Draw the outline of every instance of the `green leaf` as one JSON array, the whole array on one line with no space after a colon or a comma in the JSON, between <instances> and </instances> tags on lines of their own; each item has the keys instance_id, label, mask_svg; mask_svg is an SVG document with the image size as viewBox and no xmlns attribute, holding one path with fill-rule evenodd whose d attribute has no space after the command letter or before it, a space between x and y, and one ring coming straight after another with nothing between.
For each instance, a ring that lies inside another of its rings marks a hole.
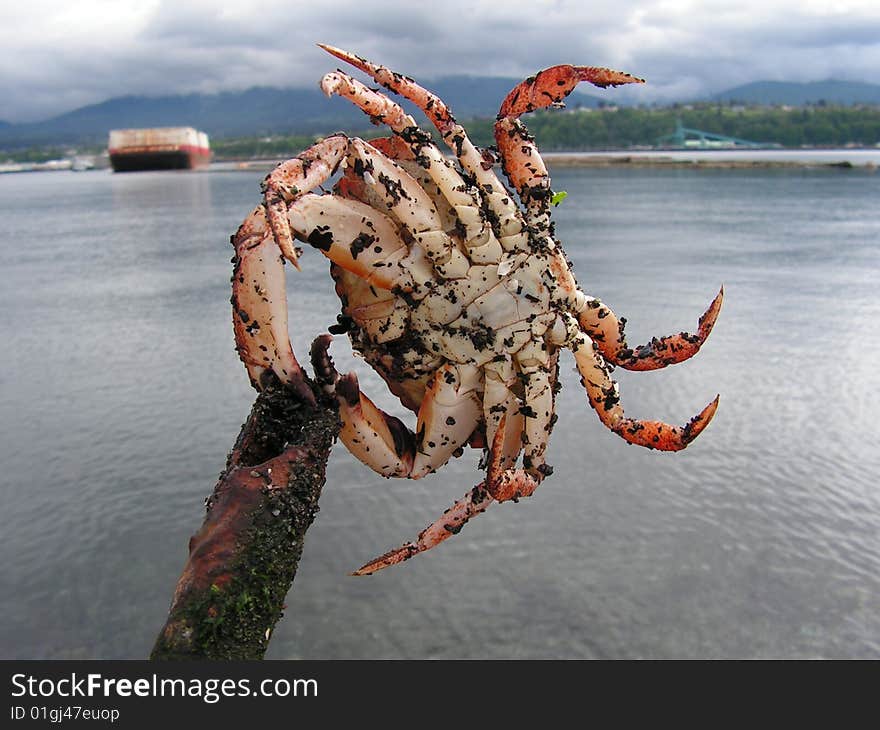
<instances>
[{"instance_id":1,"label":"green leaf","mask_svg":"<svg viewBox=\"0 0 880 730\"><path fill-rule=\"evenodd\" d=\"M568 193L565 191L560 191L553 194L550 201L553 206L556 207L567 197L568 197Z\"/></svg>"}]
</instances>

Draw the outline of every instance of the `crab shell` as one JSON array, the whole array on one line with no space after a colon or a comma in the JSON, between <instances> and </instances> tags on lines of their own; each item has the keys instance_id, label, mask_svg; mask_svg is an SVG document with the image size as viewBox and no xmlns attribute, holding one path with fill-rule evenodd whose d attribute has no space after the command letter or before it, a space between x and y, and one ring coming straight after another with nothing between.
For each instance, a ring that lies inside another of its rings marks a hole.
<instances>
[{"instance_id":1,"label":"crab shell","mask_svg":"<svg viewBox=\"0 0 880 730\"><path fill-rule=\"evenodd\" d=\"M338 401L342 423L340 438L354 455L384 477L419 478L441 467L466 444L487 447L487 477L414 540L361 567L355 574L369 574L436 545L493 502L528 497L551 470L544 457L555 414L559 354L563 348L573 352L587 396L603 424L630 443L666 451L682 450L705 428L717 409L717 398L684 427L625 417L610 366L639 370L657 369L692 357L710 333L721 306L721 291L701 318L697 334L679 333L633 349L626 344L622 323L608 307L580 290L550 221L550 178L533 140L518 117L528 111L560 102L581 80L604 86L641 81L627 74L591 67L555 66L517 85L504 101L494 130L503 168L522 205L495 175L493 153L478 150L441 100L408 78L339 49L321 46L422 108L456 158L451 162L398 104L339 70L321 80L323 91L347 98L394 135L369 142L337 133L278 166L264 181L265 202L249 215L232 240L236 250L233 290L234 329L239 353L258 389L270 372L309 401L315 399L289 343L283 260L298 264L294 238L308 243L328 257L342 307L339 330L347 330L353 346L380 375L403 404L417 414L416 431L379 409L360 389L355 374L338 374L327 352L331 336L318 337L311 351L317 382ZM342 171L332 193L311 193Z\"/></svg>"}]
</instances>

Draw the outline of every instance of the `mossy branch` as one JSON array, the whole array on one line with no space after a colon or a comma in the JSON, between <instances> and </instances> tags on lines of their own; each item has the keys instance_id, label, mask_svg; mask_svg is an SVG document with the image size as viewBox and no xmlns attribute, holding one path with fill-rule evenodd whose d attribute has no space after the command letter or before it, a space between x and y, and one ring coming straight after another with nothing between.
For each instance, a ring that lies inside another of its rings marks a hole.
<instances>
[{"instance_id":1,"label":"mossy branch","mask_svg":"<svg viewBox=\"0 0 880 730\"><path fill-rule=\"evenodd\" d=\"M317 512L328 456L340 428L336 408L320 401L316 408L304 402L288 389L276 383L268 385L259 395L227 461L227 465L207 503L207 514L201 529L191 538L189 559L178 582L167 620L151 653L151 659L261 659L267 649L271 632L283 613L285 597L291 587L303 548L305 534Z\"/></svg>"}]
</instances>

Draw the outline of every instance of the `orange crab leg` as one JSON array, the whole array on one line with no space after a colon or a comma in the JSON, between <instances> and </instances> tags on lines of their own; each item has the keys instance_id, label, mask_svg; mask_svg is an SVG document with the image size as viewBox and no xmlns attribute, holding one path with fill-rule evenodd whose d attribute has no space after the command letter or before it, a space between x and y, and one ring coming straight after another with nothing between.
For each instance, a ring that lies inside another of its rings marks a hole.
<instances>
[{"instance_id":1,"label":"orange crab leg","mask_svg":"<svg viewBox=\"0 0 880 730\"><path fill-rule=\"evenodd\" d=\"M407 543L365 564L351 574L355 576L369 575L382 569L405 561L417 554L436 546L451 536L458 533L471 518L482 512L495 501L481 483L471 490L444 513L442 517L433 523L420 533L415 541Z\"/></svg>"},{"instance_id":2,"label":"orange crab leg","mask_svg":"<svg viewBox=\"0 0 880 730\"><path fill-rule=\"evenodd\" d=\"M495 127L495 136L508 178L529 210L529 222L536 231L550 232L549 202L550 194L550 177L532 138L518 118L522 114L561 102L580 83L586 81L602 88L630 83L643 83L643 80L625 73L602 68L561 65L546 69L514 87L502 104ZM653 370L686 360L696 354L711 331L720 310L723 297L723 288L700 319L698 334L681 333L653 340L648 344L630 350L623 335L623 321L617 319L608 307L595 299L587 300L579 316L580 324L597 345L608 362L630 370ZM554 272L569 289L575 285L565 265Z\"/></svg>"},{"instance_id":3,"label":"orange crab leg","mask_svg":"<svg viewBox=\"0 0 880 730\"><path fill-rule=\"evenodd\" d=\"M513 500L530 496L540 483L522 469L503 469L506 414L501 418L490 454L487 479L476 486L444 512L442 516L420 533L415 541L409 542L374 559L362 566L351 574L356 576L369 575L387 567L403 562L418 554L438 545L453 535L457 534L471 518L481 513L494 502Z\"/></svg>"},{"instance_id":4,"label":"orange crab leg","mask_svg":"<svg viewBox=\"0 0 880 730\"><path fill-rule=\"evenodd\" d=\"M525 113L559 103L572 92L579 83L588 82L600 88L633 83L644 83L644 80L626 73L605 68L567 65L558 65L540 71L535 75L521 82L511 90L501 106L498 117L518 117Z\"/></svg>"},{"instance_id":5,"label":"orange crab leg","mask_svg":"<svg viewBox=\"0 0 880 730\"><path fill-rule=\"evenodd\" d=\"M450 147L455 150L463 165L472 172L482 169L483 156L471 142L446 105L440 98L419 85L412 79L395 72L384 66L373 63L364 58L325 44L318 44L321 48L372 77L379 83L394 92L408 99L421 108L441 134Z\"/></svg>"},{"instance_id":6,"label":"orange crab leg","mask_svg":"<svg viewBox=\"0 0 880 730\"><path fill-rule=\"evenodd\" d=\"M609 308L597 299L587 299L586 308L578 315L580 325L598 347L607 362L628 370L639 371L654 370L687 360L698 352L712 330L721 308L724 293L722 288L700 318L696 334L682 333L653 339L650 343L630 349L624 335L625 320L619 320Z\"/></svg>"},{"instance_id":7,"label":"orange crab leg","mask_svg":"<svg viewBox=\"0 0 880 730\"><path fill-rule=\"evenodd\" d=\"M523 202L529 205L534 201L545 207L549 204L549 176L532 137L518 120L522 114L552 105L558 105L580 83L586 81L602 88L632 83L644 83L643 80L626 73L595 67L559 65L544 70L517 85L507 96L501 106L494 131L497 146L502 158L505 173L513 186L519 193Z\"/></svg>"},{"instance_id":8,"label":"orange crab leg","mask_svg":"<svg viewBox=\"0 0 880 730\"><path fill-rule=\"evenodd\" d=\"M384 137L368 139L367 143L381 152L387 157L395 161L412 161L416 159L415 154L410 147L400 138L396 136Z\"/></svg>"},{"instance_id":9,"label":"orange crab leg","mask_svg":"<svg viewBox=\"0 0 880 730\"><path fill-rule=\"evenodd\" d=\"M604 425L630 443L653 449L668 451L678 451L687 447L706 427L716 412L719 400L719 395L684 427L673 426L659 421L643 421L625 417L620 402L617 384L611 379L606 366L599 357L592 341L583 332L578 332L569 343L590 402Z\"/></svg>"},{"instance_id":10,"label":"orange crab leg","mask_svg":"<svg viewBox=\"0 0 880 730\"><path fill-rule=\"evenodd\" d=\"M516 501L521 498L528 497L537 489L543 476L540 470L529 472L524 469L504 468L508 461L505 457L505 441L509 432L506 426L507 414L504 414L500 420L498 428L490 450L487 468L487 478L484 483L486 489L496 501L501 502L511 500Z\"/></svg>"},{"instance_id":11,"label":"orange crab leg","mask_svg":"<svg viewBox=\"0 0 880 730\"><path fill-rule=\"evenodd\" d=\"M401 167L383 155L378 149L358 139L352 139L350 143L351 154L347 163L355 168L355 174L363 178L374 194L376 199L389 215L411 234L413 240L428 255L438 272L446 278L460 278L466 274L469 262L444 229L441 217L426 191Z\"/></svg>"},{"instance_id":12,"label":"orange crab leg","mask_svg":"<svg viewBox=\"0 0 880 730\"><path fill-rule=\"evenodd\" d=\"M534 142L534 138L518 118L521 114L552 105L558 105L582 81L588 81L602 87L627 83L644 83L641 79L619 72L599 68L562 65L544 70L517 85L508 95L503 103L494 128L494 135L505 175L527 209L527 219L532 230L542 235L553 234L550 216L550 177Z\"/></svg>"},{"instance_id":13,"label":"orange crab leg","mask_svg":"<svg viewBox=\"0 0 880 730\"><path fill-rule=\"evenodd\" d=\"M454 450L463 444L478 427L478 406L467 403L471 397L469 377L458 374L458 369L447 365L432 382L419 410L419 435L415 436L400 420L381 411L360 391L355 374L339 375L328 353L331 337L323 334L312 343L311 356L317 382L337 397L342 423L340 438L355 456L385 477L403 477L418 478L448 460ZM531 494L538 483L524 472L502 471L502 443L506 435L503 417L492 450L495 455L490 461L488 481L498 482L491 493L479 485L444 513L443 517L421 533L415 542L408 543L368 563L352 575L365 575L403 561L437 544L459 531L466 522L496 500L514 499Z\"/></svg>"},{"instance_id":14,"label":"orange crab leg","mask_svg":"<svg viewBox=\"0 0 880 730\"><path fill-rule=\"evenodd\" d=\"M518 375L513 366L510 355L488 363L484 367L483 417L486 443L494 445L493 455L498 461L498 465L502 470L515 465L522 450L523 418L522 400L512 391L518 380ZM495 441L499 432L503 434L500 441Z\"/></svg>"}]
</instances>

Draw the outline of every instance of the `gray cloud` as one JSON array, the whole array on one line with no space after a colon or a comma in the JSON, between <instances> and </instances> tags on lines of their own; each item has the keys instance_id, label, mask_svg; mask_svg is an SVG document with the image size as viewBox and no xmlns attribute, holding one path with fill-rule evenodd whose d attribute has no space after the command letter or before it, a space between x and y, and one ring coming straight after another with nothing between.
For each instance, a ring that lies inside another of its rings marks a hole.
<instances>
[{"instance_id":1,"label":"gray cloud","mask_svg":"<svg viewBox=\"0 0 880 730\"><path fill-rule=\"evenodd\" d=\"M159 94L236 90L256 85L309 86L337 63L313 45L317 40L345 47L421 79L461 73L522 77L551 64L566 62L613 66L648 78L649 86L614 91L623 98L650 101L689 98L759 79L808 81L832 77L872 81L880 79L880 8L875 0L829 3L798 0L741 0L737 3L678 0L641 0L630 4L600 0L590 3L542 0L496 2L449 0L428 4L396 0L244 3L240 0L186 1L151 0L129 1L81 0L73 4L37 0L0 11L0 120L21 121L38 119L122 94Z\"/></svg>"}]
</instances>

